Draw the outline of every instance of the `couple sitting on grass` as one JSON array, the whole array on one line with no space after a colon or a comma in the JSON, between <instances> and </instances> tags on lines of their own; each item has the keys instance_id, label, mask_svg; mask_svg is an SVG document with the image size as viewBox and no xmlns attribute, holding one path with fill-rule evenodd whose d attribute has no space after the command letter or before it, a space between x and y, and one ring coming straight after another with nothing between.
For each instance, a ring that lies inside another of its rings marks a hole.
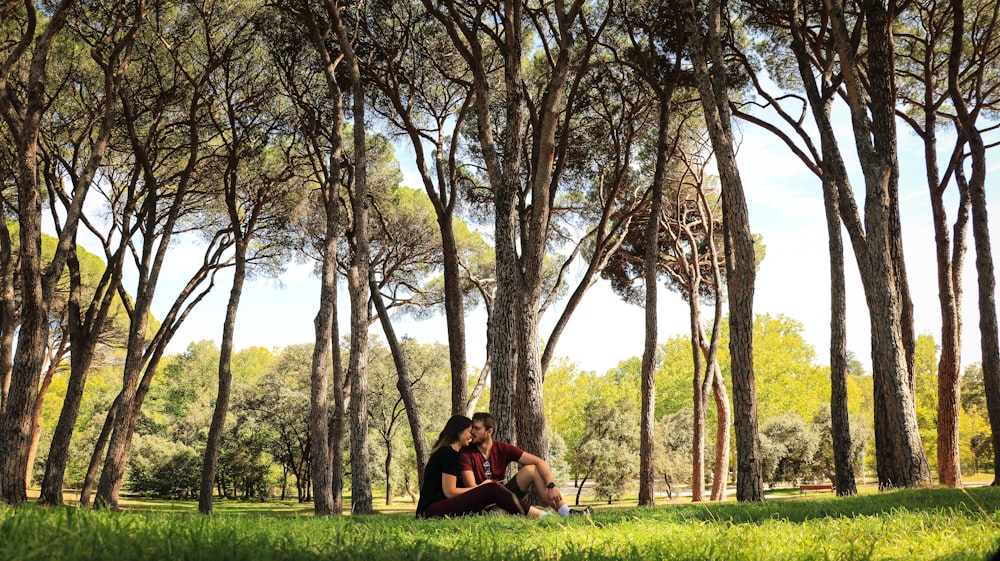
<instances>
[{"instance_id":1,"label":"couple sitting on grass","mask_svg":"<svg viewBox=\"0 0 1000 561\"><path fill-rule=\"evenodd\" d=\"M533 518L548 515L547 511L531 505L525 497L531 488L561 516L585 514L586 510L573 510L568 507L554 481L550 468L545 461L510 444L492 440L497 425L490 413L478 412L471 419L457 414L449 419L435 444L425 469L416 512L416 517L437 518L489 512L524 515ZM521 469L505 484L499 483L510 462L517 462Z\"/></svg>"}]
</instances>

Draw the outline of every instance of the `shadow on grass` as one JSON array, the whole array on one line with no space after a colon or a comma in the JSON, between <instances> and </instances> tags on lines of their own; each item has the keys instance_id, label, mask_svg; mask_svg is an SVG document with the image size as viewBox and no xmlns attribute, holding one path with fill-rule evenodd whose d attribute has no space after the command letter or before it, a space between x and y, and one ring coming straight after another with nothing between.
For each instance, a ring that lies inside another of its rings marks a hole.
<instances>
[{"instance_id":1,"label":"shadow on grass","mask_svg":"<svg viewBox=\"0 0 1000 561\"><path fill-rule=\"evenodd\" d=\"M673 522L696 521L747 523L769 520L783 520L791 522L801 522L821 518L846 518L862 516L875 516L899 511L924 512L952 511L986 518L998 529L996 514L1000 509L1000 487L976 487L964 489L936 488L898 490L848 497L804 498L796 500L768 500L758 503L704 503L677 505L649 510L645 508L643 517L650 516ZM635 509L620 509L619 516L631 518L636 515ZM602 509L605 520L615 518L615 509Z\"/></svg>"}]
</instances>

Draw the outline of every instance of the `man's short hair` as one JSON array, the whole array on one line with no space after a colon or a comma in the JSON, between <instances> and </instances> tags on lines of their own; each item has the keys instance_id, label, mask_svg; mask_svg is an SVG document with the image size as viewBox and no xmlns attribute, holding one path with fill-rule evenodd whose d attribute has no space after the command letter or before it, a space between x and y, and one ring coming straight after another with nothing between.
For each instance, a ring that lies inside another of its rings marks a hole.
<instances>
[{"instance_id":1,"label":"man's short hair","mask_svg":"<svg viewBox=\"0 0 1000 561\"><path fill-rule=\"evenodd\" d=\"M481 422L484 428L488 430L492 430L495 434L496 426L496 422L494 418L490 413L486 412L476 412L472 417L473 422Z\"/></svg>"}]
</instances>

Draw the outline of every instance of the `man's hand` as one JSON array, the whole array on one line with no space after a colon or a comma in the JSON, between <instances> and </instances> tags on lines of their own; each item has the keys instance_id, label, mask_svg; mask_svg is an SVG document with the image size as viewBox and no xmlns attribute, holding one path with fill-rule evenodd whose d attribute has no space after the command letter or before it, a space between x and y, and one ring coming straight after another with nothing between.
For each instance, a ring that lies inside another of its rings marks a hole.
<instances>
[{"instance_id":1,"label":"man's hand","mask_svg":"<svg viewBox=\"0 0 1000 561\"><path fill-rule=\"evenodd\" d=\"M548 493L547 492L550 506L556 509L558 505L562 500L562 496L560 491L558 487L554 487L547 489Z\"/></svg>"}]
</instances>

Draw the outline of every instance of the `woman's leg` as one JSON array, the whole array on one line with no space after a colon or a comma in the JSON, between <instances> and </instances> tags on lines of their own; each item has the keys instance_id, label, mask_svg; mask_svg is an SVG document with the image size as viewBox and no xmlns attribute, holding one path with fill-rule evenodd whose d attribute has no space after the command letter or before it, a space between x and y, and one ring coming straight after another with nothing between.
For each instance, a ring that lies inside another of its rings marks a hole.
<instances>
[{"instance_id":1,"label":"woman's leg","mask_svg":"<svg viewBox=\"0 0 1000 561\"><path fill-rule=\"evenodd\" d=\"M525 514L526 510L519 500L507 489L498 483L490 482L470 489L463 494L431 504L423 515L429 518L449 516L458 516L479 513L493 506L513 514Z\"/></svg>"}]
</instances>

